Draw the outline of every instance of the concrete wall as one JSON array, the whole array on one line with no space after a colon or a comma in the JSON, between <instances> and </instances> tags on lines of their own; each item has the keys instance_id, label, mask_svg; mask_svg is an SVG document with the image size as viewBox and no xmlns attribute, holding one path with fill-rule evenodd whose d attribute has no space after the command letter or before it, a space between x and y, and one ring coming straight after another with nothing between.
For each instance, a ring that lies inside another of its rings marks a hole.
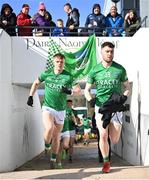
<instances>
[{"instance_id":1,"label":"concrete wall","mask_svg":"<svg viewBox=\"0 0 149 180\"><path fill-rule=\"evenodd\" d=\"M0 31L0 91L0 172L8 171L12 171L26 162L30 160L42 152L44 148L43 135L43 129L41 117L41 111L39 99L37 94L35 95L34 100L35 104L33 108L27 106L26 102L29 93L29 89L12 83L13 72L15 72L11 70L14 68L13 59L13 50L16 48L12 46L12 39L4 32ZM31 67L26 69L25 73L23 71L24 65L28 61L23 58L19 58L19 60L24 60L23 64L19 64L20 65L20 70L17 75L19 79L20 76L24 82L24 80L26 75ZM21 47L15 51L22 52ZM31 61L29 58L28 62ZM18 64L14 64L17 66ZM34 67L36 68L36 64Z\"/></svg>"},{"instance_id":2,"label":"concrete wall","mask_svg":"<svg viewBox=\"0 0 149 180\"><path fill-rule=\"evenodd\" d=\"M45 67L47 57L47 52L48 51L44 52L45 51L43 48L43 53L41 53L42 49L42 47L35 45L36 48L36 46L39 48L35 49L34 49L27 47L33 43L32 38L27 39L27 38L22 39L21 37L13 37L12 42L12 47L16 47L14 48L12 48L12 82L15 84L31 84L38 76L38 75ZM43 40L40 38L38 38L42 40L39 41L42 41ZM45 53L46 53L46 55L44 54ZM37 41L36 43L38 43Z\"/></svg>"},{"instance_id":3,"label":"concrete wall","mask_svg":"<svg viewBox=\"0 0 149 180\"><path fill-rule=\"evenodd\" d=\"M128 70L128 75L132 82L132 94L128 100L131 104L131 108L130 112L127 112L124 117L124 121L121 138L119 144L114 146L113 149L116 153L122 157L130 163L134 165L149 165L149 160L148 162L149 156L149 142L149 114L148 103L149 95L147 87L148 79L149 75L148 66L148 51L149 51L147 38L149 38L149 28L141 28L135 35L133 38L129 38L128 42L123 44L122 49L118 52L121 53L121 59L127 68Z\"/></svg>"},{"instance_id":4,"label":"concrete wall","mask_svg":"<svg viewBox=\"0 0 149 180\"><path fill-rule=\"evenodd\" d=\"M148 16L147 20L146 21L146 26L149 27L149 10L148 12L149 6L149 1L147 0L140 0L140 15L142 19L146 16Z\"/></svg>"}]
</instances>

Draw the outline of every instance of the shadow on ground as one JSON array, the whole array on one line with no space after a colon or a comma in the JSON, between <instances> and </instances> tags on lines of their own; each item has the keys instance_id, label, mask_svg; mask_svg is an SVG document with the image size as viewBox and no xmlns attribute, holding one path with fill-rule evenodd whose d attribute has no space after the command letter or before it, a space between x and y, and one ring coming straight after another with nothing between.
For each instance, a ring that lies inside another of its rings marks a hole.
<instances>
[{"instance_id":1,"label":"shadow on ground","mask_svg":"<svg viewBox=\"0 0 149 180\"><path fill-rule=\"evenodd\" d=\"M97 168L97 171L92 173L94 174L97 173L99 174L99 170L98 169L102 167L102 163L99 163L98 160L98 156L97 143L98 142L94 141L90 143L89 146L85 146L81 143L78 144L74 146L74 151L73 162L71 163L69 163L67 159L65 160L63 160L63 169L61 170L57 170L60 172L56 175L58 179L58 174L62 171L68 169L68 172L73 169L75 170L76 168L77 172L74 173L73 176L76 176L77 179L77 174L81 171L86 177L87 175L93 172L86 172L87 169L90 168ZM43 170L50 170L49 162L50 156L50 154L46 154L43 152L37 157L30 161L26 163L22 166L16 169L15 171L24 171ZM128 166L128 163L122 160L118 157L114 155L111 156L111 162L113 167L116 166L114 167ZM117 169L113 169L111 172L117 171L121 169L121 168ZM52 177L50 176L50 178L54 178ZM62 176L62 174L59 175ZM63 175L66 176L66 175L67 174ZM70 173L69 176L70 178ZM47 177L42 177L45 178Z\"/></svg>"}]
</instances>

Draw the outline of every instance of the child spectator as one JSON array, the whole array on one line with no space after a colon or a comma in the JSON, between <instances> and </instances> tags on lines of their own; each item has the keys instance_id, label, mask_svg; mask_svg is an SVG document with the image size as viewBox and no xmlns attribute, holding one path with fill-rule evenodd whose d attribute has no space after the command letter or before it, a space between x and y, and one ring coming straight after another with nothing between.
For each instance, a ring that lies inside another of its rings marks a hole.
<instances>
[{"instance_id":1,"label":"child spectator","mask_svg":"<svg viewBox=\"0 0 149 180\"><path fill-rule=\"evenodd\" d=\"M62 19L57 19L57 27L54 28L52 36L66 36L68 32L66 28L64 28L64 24Z\"/></svg>"},{"instance_id":2,"label":"child spectator","mask_svg":"<svg viewBox=\"0 0 149 180\"><path fill-rule=\"evenodd\" d=\"M18 28L18 36L32 36L32 28L23 27L21 28L20 26L30 26L32 25L32 21L31 16L27 13L29 13L29 5L27 4L23 4L21 12L18 14L17 19L17 25L19 26Z\"/></svg>"},{"instance_id":3,"label":"child spectator","mask_svg":"<svg viewBox=\"0 0 149 180\"><path fill-rule=\"evenodd\" d=\"M13 9L12 8L9 4L6 3L2 5L0 19L0 27L6 31L10 36L16 36L16 15L17 14L13 13Z\"/></svg>"},{"instance_id":4,"label":"child spectator","mask_svg":"<svg viewBox=\"0 0 149 180\"><path fill-rule=\"evenodd\" d=\"M130 11L125 15L124 25L126 36L133 36L135 33L140 27L140 18L138 18L136 11L131 9L132 10L128 10Z\"/></svg>"}]
</instances>

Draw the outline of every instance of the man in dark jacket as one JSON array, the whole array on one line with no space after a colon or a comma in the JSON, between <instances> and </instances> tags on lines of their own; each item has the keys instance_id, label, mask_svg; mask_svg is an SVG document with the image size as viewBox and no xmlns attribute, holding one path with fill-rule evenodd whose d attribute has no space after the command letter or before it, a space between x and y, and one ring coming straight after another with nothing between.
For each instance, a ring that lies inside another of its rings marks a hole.
<instances>
[{"instance_id":1,"label":"man in dark jacket","mask_svg":"<svg viewBox=\"0 0 149 180\"><path fill-rule=\"evenodd\" d=\"M75 8L72 9L71 5L68 3L67 2L64 6L64 11L68 14L68 18L66 23L66 27L67 27L70 33L69 32L69 36L78 36L78 31L77 27L78 28L80 23L79 19L80 15L78 10L79 9Z\"/></svg>"},{"instance_id":2,"label":"man in dark jacket","mask_svg":"<svg viewBox=\"0 0 149 180\"><path fill-rule=\"evenodd\" d=\"M0 19L0 27L6 31L10 36L16 36L16 26L15 28L16 24L16 15L17 14L13 13L13 9L12 8L9 4L6 3L2 5Z\"/></svg>"},{"instance_id":3,"label":"man in dark jacket","mask_svg":"<svg viewBox=\"0 0 149 180\"><path fill-rule=\"evenodd\" d=\"M98 36L102 36L105 29L105 17L102 13L101 15L101 8L99 4L94 4L93 6L92 13L88 15L86 20L85 27L88 28L89 28L88 31L89 34L93 34L94 33Z\"/></svg>"}]
</instances>

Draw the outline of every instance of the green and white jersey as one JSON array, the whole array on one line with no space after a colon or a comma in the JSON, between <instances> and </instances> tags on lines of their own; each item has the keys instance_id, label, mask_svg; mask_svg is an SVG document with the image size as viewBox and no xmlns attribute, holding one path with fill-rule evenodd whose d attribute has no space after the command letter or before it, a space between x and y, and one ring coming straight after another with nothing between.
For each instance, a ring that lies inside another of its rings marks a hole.
<instances>
[{"instance_id":1,"label":"green and white jersey","mask_svg":"<svg viewBox=\"0 0 149 180\"><path fill-rule=\"evenodd\" d=\"M63 70L64 71L60 74L55 74L53 70L52 71L48 71L42 72L40 76L39 75L39 79L41 82L45 82L45 91L43 105L46 106L50 107L58 111L61 111L66 109L66 99L67 95L66 94L61 92L62 88L62 86L69 88L71 88L72 87L73 79L71 75L67 71Z\"/></svg>"},{"instance_id":2,"label":"green and white jersey","mask_svg":"<svg viewBox=\"0 0 149 180\"><path fill-rule=\"evenodd\" d=\"M89 75L88 78L87 82L91 84L95 84L96 86L97 91L96 94L96 105L99 106L100 106L109 99L110 96L113 92L122 93L122 83L128 80L125 68L121 65L113 61L110 67L106 68L103 66L101 62L97 65L94 68Z\"/></svg>"},{"instance_id":3,"label":"green and white jersey","mask_svg":"<svg viewBox=\"0 0 149 180\"><path fill-rule=\"evenodd\" d=\"M64 119L64 124L62 132L64 132L74 130L74 123L72 117L73 119L74 113L73 115L73 110L72 109L67 107L66 112L65 121Z\"/></svg>"}]
</instances>

